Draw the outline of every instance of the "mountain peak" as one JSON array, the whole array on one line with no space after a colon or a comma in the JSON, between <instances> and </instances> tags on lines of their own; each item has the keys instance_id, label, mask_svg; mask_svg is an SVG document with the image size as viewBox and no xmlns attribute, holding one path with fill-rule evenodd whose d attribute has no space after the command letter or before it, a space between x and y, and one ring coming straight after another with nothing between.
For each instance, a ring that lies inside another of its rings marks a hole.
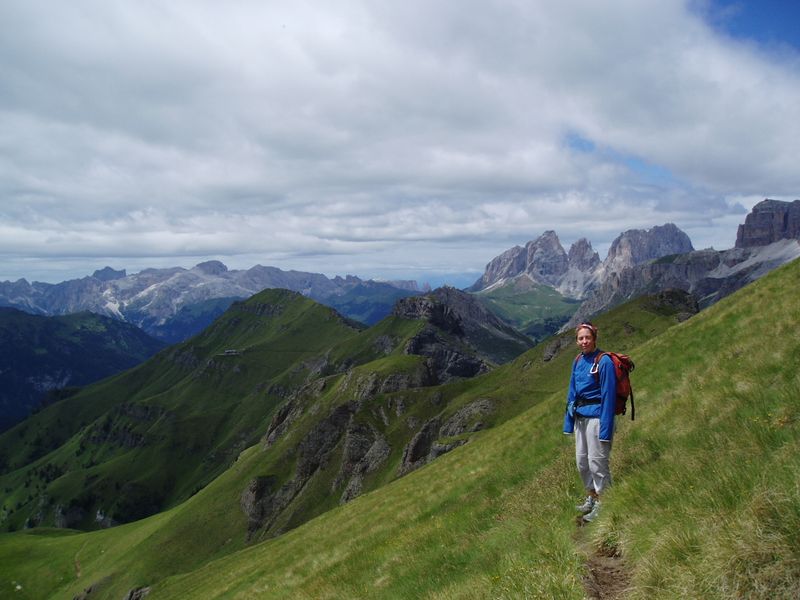
<instances>
[{"instance_id":1,"label":"mountain peak","mask_svg":"<svg viewBox=\"0 0 800 600\"><path fill-rule=\"evenodd\" d=\"M612 242L607 258L603 263L603 268L606 273L620 272L625 268L630 267L673 254L685 254L694 250L688 235L671 222L661 226L656 226L648 230L635 229L625 231Z\"/></svg>"},{"instance_id":2,"label":"mountain peak","mask_svg":"<svg viewBox=\"0 0 800 600\"><path fill-rule=\"evenodd\" d=\"M555 285L560 277L567 271L568 265L567 255L563 248L555 231L547 230L537 239L529 241L524 247L516 246L504 252L487 264L484 275L471 287L469 291L478 291L483 290L502 281L526 274L535 282Z\"/></svg>"},{"instance_id":3,"label":"mountain peak","mask_svg":"<svg viewBox=\"0 0 800 600\"><path fill-rule=\"evenodd\" d=\"M199 271L205 274L210 275L219 275L228 272L228 267L221 262L216 260L210 260L197 264L194 268Z\"/></svg>"},{"instance_id":4,"label":"mountain peak","mask_svg":"<svg viewBox=\"0 0 800 600\"><path fill-rule=\"evenodd\" d=\"M492 363L503 363L515 357L532 346L531 340L502 321L492 313L473 295L449 286L443 286L423 296L415 296L402 299L397 302L392 314L397 317L424 320L437 330L447 335L456 336L464 341L475 351L481 362L485 359ZM418 337L427 339L440 338L439 334L428 330ZM460 352L452 349L448 353L454 357ZM478 365L480 367L472 375L489 367ZM415 354L425 353L414 351Z\"/></svg>"},{"instance_id":5,"label":"mountain peak","mask_svg":"<svg viewBox=\"0 0 800 600\"><path fill-rule=\"evenodd\" d=\"M125 278L127 274L125 269L120 270L116 270L109 266L107 266L102 269L97 270L93 273L92 277L101 281L112 281L118 279Z\"/></svg>"},{"instance_id":6,"label":"mountain peak","mask_svg":"<svg viewBox=\"0 0 800 600\"><path fill-rule=\"evenodd\" d=\"M571 245L568 255L568 264L570 268L575 268L581 271L589 272L595 269L600 263L599 255L594 251L590 242L585 238L581 238Z\"/></svg>"},{"instance_id":7,"label":"mountain peak","mask_svg":"<svg viewBox=\"0 0 800 600\"><path fill-rule=\"evenodd\" d=\"M765 199L754 206L745 219L745 223L739 226L735 246L737 248L747 248L765 246L783 239L800 239L800 200L789 202L770 199Z\"/></svg>"}]
</instances>

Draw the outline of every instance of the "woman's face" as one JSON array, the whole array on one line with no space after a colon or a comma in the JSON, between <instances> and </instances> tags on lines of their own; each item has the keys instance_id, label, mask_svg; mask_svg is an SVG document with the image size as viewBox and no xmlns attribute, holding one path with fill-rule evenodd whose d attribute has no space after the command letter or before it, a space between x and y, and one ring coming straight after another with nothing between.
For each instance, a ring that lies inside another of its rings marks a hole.
<instances>
[{"instance_id":1,"label":"woman's face","mask_svg":"<svg viewBox=\"0 0 800 600\"><path fill-rule=\"evenodd\" d=\"M592 352L596 349L596 341L591 332L588 328L582 328L577 331L577 344L580 348L582 353L588 354Z\"/></svg>"}]
</instances>

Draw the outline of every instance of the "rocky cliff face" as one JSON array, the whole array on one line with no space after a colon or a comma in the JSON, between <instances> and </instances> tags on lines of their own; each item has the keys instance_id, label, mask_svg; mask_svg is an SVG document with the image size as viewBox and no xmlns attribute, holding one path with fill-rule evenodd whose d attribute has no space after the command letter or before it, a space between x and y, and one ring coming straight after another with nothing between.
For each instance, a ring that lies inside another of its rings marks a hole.
<instances>
[{"instance_id":1,"label":"rocky cliff face","mask_svg":"<svg viewBox=\"0 0 800 600\"><path fill-rule=\"evenodd\" d=\"M606 271L599 285L594 289L564 328L568 328L592 316L639 295L670 289L684 290L695 296L701 308L712 304L783 264L800 257L800 199L790 203L767 199L755 205L739 228L735 248L722 251L709 250L662 253L665 249L688 245L688 239L667 225L655 242L644 244L636 241L637 236L628 236L628 242L614 243L604 264ZM658 239L670 241L661 243Z\"/></svg>"},{"instance_id":2,"label":"rocky cliff face","mask_svg":"<svg viewBox=\"0 0 800 600\"><path fill-rule=\"evenodd\" d=\"M470 377L487 370L491 364L503 363L517 356L532 346L531 340L503 322L471 295L450 287L442 287L427 295L402 299L396 305L393 311L395 317L426 320L430 325L413 338L406 349L406 353L430 356L430 366L438 381L446 381L455 377Z\"/></svg>"},{"instance_id":3,"label":"rocky cliff face","mask_svg":"<svg viewBox=\"0 0 800 600\"><path fill-rule=\"evenodd\" d=\"M607 256L601 267L602 271L601 280L614 273L619 273L625 269L670 255L683 254L694 250L689 237L674 224L669 223L662 226L656 226L649 230L629 230L621 234L612 243Z\"/></svg>"},{"instance_id":4,"label":"rocky cliff face","mask_svg":"<svg viewBox=\"0 0 800 600\"><path fill-rule=\"evenodd\" d=\"M800 257L800 241L784 239L765 246L732 249L724 251L704 250L666 257L640 265L624 268L619 272L614 272L588 297L565 327L569 328L590 317L640 295L672 289L683 290L692 294L702 308L709 306L779 266Z\"/></svg>"},{"instance_id":5,"label":"rocky cliff face","mask_svg":"<svg viewBox=\"0 0 800 600\"><path fill-rule=\"evenodd\" d=\"M765 246L783 239L800 239L800 199L790 203L771 199L766 199L753 207L752 212L746 216L745 223L739 226L735 248L749 248Z\"/></svg>"},{"instance_id":6,"label":"rocky cliff face","mask_svg":"<svg viewBox=\"0 0 800 600\"><path fill-rule=\"evenodd\" d=\"M568 298L583 298L612 273L617 273L626 268L668 255L689 252L693 247L687 235L672 223L646 230L628 230L615 239L605 260L601 263L598 254L593 250L590 242L584 238L577 241L565 252L555 232L547 231L540 237L526 244L525 248L517 246L503 253L489 263L483 276L471 287L469 291L482 291L507 282L512 279L524 276L535 282L551 286Z\"/></svg>"},{"instance_id":7,"label":"rocky cliff face","mask_svg":"<svg viewBox=\"0 0 800 600\"><path fill-rule=\"evenodd\" d=\"M576 272L582 273L591 272L599 263L599 259L587 240L581 239L572 246L568 255L554 231L546 231L542 236L527 243L524 247L518 246L510 249L493 259L486 267L484 275L471 287L469 291L481 291L524 275L535 283L540 283L557 288L569 274L574 281Z\"/></svg>"}]
</instances>

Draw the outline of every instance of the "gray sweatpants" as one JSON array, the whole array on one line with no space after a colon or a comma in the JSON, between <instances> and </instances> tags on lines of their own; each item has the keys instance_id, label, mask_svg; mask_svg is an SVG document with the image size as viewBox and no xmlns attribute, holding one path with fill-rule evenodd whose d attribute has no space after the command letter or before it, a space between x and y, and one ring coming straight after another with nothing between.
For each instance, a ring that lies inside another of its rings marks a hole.
<instances>
[{"instance_id":1,"label":"gray sweatpants","mask_svg":"<svg viewBox=\"0 0 800 600\"><path fill-rule=\"evenodd\" d=\"M609 462L612 444L611 442L600 442L599 437L599 429L600 419L576 416L575 423L576 462L578 470L586 491L594 490L599 495L612 484Z\"/></svg>"}]
</instances>

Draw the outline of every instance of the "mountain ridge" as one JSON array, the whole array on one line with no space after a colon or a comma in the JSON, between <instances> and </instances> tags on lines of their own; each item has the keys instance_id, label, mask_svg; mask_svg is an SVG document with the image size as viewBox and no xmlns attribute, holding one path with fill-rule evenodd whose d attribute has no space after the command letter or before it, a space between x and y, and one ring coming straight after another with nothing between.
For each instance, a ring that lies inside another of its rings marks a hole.
<instances>
[{"instance_id":1,"label":"mountain ridge","mask_svg":"<svg viewBox=\"0 0 800 600\"><path fill-rule=\"evenodd\" d=\"M506 251L488 263L484 275L468 290L474 292L485 292L521 276L526 276L534 282L548 285L568 297L582 299L610 273L668 255L685 253L694 249L687 235L671 222L648 230L633 229L625 231L614 239L603 262L585 237L571 244L568 254L564 249L555 231L547 230L538 238L527 243L524 247L516 246Z\"/></svg>"},{"instance_id":2,"label":"mountain ridge","mask_svg":"<svg viewBox=\"0 0 800 600\"><path fill-rule=\"evenodd\" d=\"M30 283L24 279L0 282L0 306L9 306L32 313L51 316L87 310L134 324L153 336L169 342L182 341L199 332L221 314L233 301L247 298L264 289L282 288L296 291L323 303L335 302L336 298L368 282L351 275L331 279L322 274L297 271L284 271L275 267L257 265L246 270L230 270L220 261L213 260L200 263L189 269L177 267L159 269L149 268L133 274L107 267L96 271L90 276L54 284L36 282ZM380 282L395 289L398 297L420 292L415 282L401 281L395 286L390 282ZM383 306L383 317L390 309Z\"/></svg>"},{"instance_id":3,"label":"mountain ridge","mask_svg":"<svg viewBox=\"0 0 800 600\"><path fill-rule=\"evenodd\" d=\"M627 230L614 239L603 262L591 249L591 243L584 239L575 242L567 255L553 231L547 231L538 239L506 251L488 263L484 274L469 290L475 293L491 296L499 289L510 287L522 278L547 286L568 298L582 300L571 316L564 318L565 310L558 309L553 316L540 317L528 331L544 326L545 333L565 329L636 296L677 288L693 293L702 307L708 306L779 266L800 256L800 199L790 202L766 199L755 205L738 228L736 246L728 250L695 250L686 234L671 223L646 230ZM506 298L499 310L507 312L510 300ZM526 323L524 318L517 316L514 324ZM536 252L544 246L550 252Z\"/></svg>"}]
</instances>

